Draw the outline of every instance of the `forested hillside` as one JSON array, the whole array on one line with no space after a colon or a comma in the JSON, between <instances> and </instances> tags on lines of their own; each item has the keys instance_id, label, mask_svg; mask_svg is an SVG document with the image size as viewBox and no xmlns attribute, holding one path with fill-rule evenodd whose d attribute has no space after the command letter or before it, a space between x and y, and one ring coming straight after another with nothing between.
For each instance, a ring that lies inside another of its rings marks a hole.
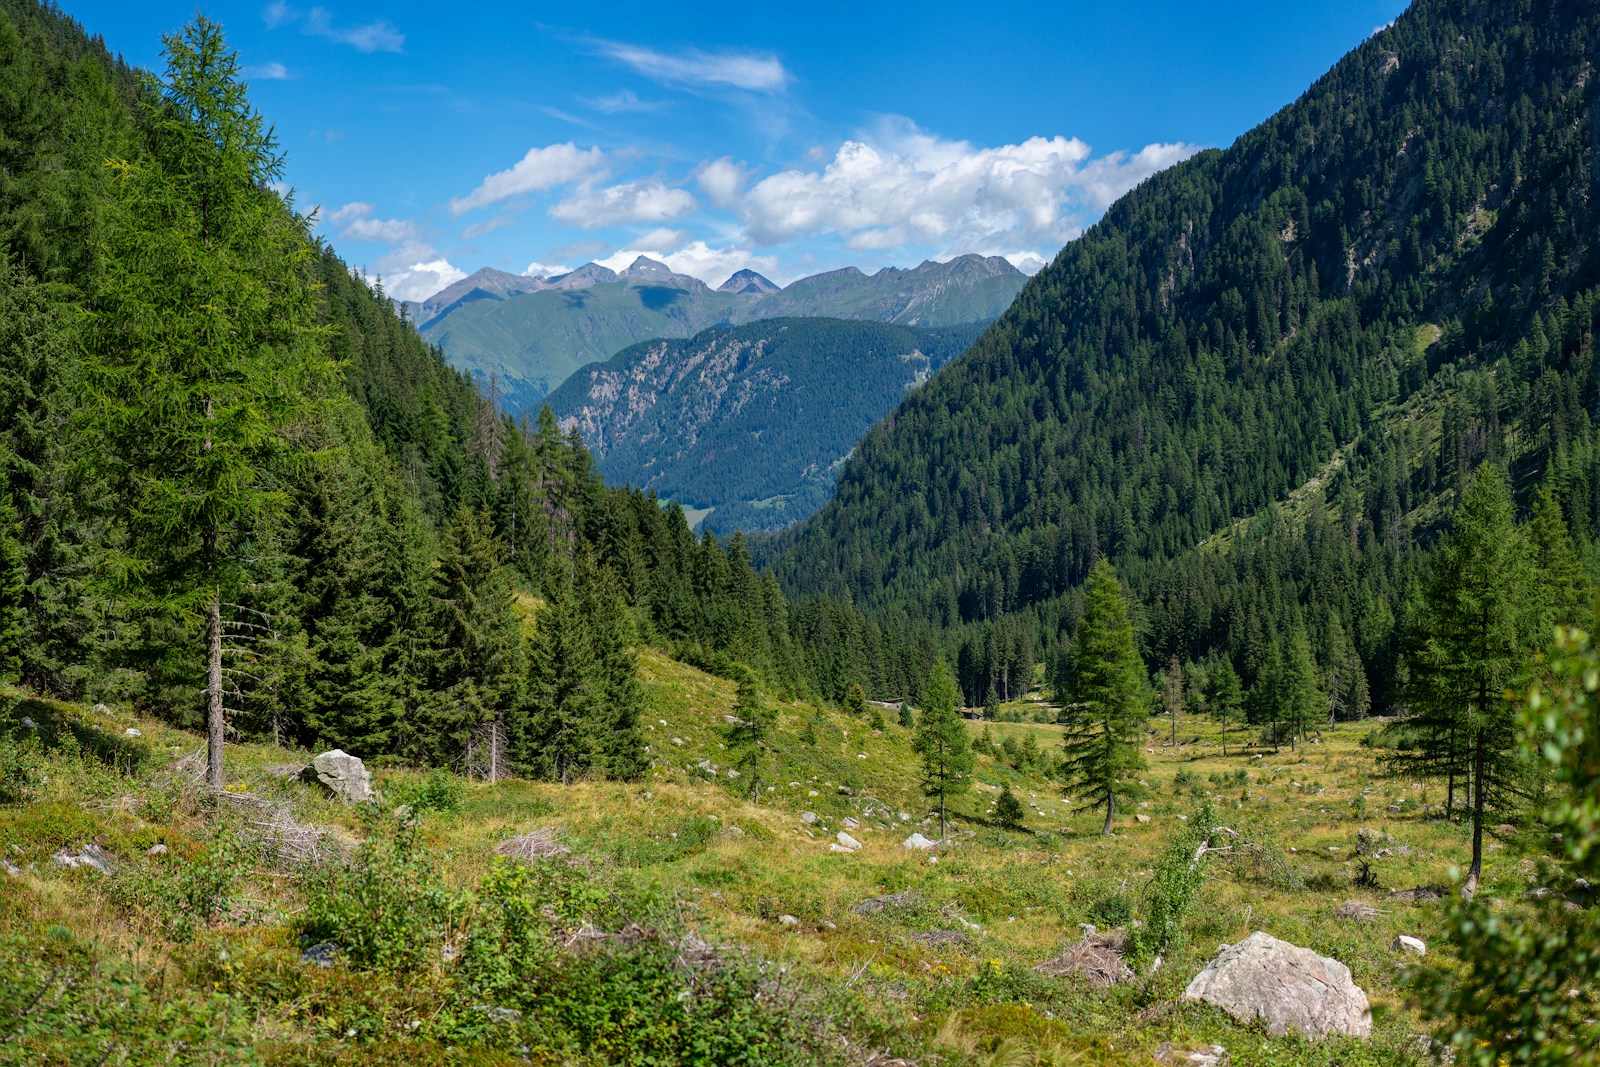
<instances>
[{"instance_id":1,"label":"forested hillside","mask_svg":"<svg viewBox=\"0 0 1600 1067\"><path fill-rule=\"evenodd\" d=\"M1593 4L1420 0L1291 104L1226 150L1206 153L1147 180L1040 273L978 343L869 434L841 474L836 501L777 545L771 558L788 589L849 595L877 609L936 619L960 649L968 700L1008 686L1056 649L1078 613L1077 591L1097 556L1111 557L1143 602L1143 651L1151 665L1227 656L1253 684L1282 636L1304 628L1322 669L1340 674L1350 704L1393 702L1411 582L1478 464L1507 466L1523 516L1545 488L1582 545L1592 543L1599 515L1594 336L1600 305L1599 14Z\"/></svg>"},{"instance_id":2,"label":"forested hillside","mask_svg":"<svg viewBox=\"0 0 1600 1067\"><path fill-rule=\"evenodd\" d=\"M608 361L578 370L548 401L563 424L577 429L609 482L643 487L691 507L711 510L703 528L726 533L781 528L817 510L831 495L837 468L865 431L898 404L911 389L963 351L982 329L981 325L928 328L826 318L779 318L737 327L709 330L685 340L658 340L628 347Z\"/></svg>"},{"instance_id":3,"label":"forested hillside","mask_svg":"<svg viewBox=\"0 0 1600 1067\"><path fill-rule=\"evenodd\" d=\"M603 486L585 449L546 418L536 426L515 426L427 344L272 190L281 162L265 122L251 110L218 26L203 21L167 41L169 69L161 80L130 72L65 16L25 0L7 0L0 14L0 411L0 678L55 696L125 702L184 726L209 721L216 746L249 736L334 745L441 765L565 778L578 769L631 778L643 766L634 655L646 639L728 673L752 670L765 688L844 694L831 637L807 617L861 619L847 609L811 604L792 623L777 585L752 571L741 548L696 541L678 509L661 509L653 495Z\"/></svg>"}]
</instances>

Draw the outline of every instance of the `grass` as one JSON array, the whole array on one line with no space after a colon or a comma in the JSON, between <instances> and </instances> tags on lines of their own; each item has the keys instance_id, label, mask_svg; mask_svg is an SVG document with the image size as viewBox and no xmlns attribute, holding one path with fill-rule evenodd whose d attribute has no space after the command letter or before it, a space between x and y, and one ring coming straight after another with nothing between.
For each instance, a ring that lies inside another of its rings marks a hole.
<instances>
[{"instance_id":1,"label":"grass","mask_svg":"<svg viewBox=\"0 0 1600 1067\"><path fill-rule=\"evenodd\" d=\"M1393 937L1437 930L1437 905L1390 904L1388 890L1443 883L1467 852L1466 828L1430 816L1441 790L1381 773L1364 724L1339 725L1298 750L1222 749L1215 724L1184 717L1178 747L1162 744L1168 722L1152 722L1144 800L1118 816L1116 837L1099 837L1100 814L1077 811L1039 771L980 755L971 792L954 798L952 840L933 854L901 847L913 829L936 836L931 802L921 794L908 732L891 721L881 733L834 710L782 704L768 774L772 785L753 801L726 770L721 718L733 708L733 685L648 650L641 656L651 768L639 783L461 783L422 820L422 842L441 885L468 900L495 868L493 846L509 837L552 826L608 900L634 900L640 925L681 931L783 970L791 984L841 999L856 1052L880 1047L918 1062L1144 1063L1161 1043L1225 1045L1236 1063L1413 1063L1426 1025L1406 1003ZM302 962L291 930L305 902L303 881L248 848L231 869L235 880L208 922L175 918L206 894L205 864L218 855L220 826L250 843L267 805L327 831L330 846L348 850L375 831L360 815L281 773L312 754L251 743L228 748L235 799L210 798L194 782L200 738L117 709L85 709L25 698L3 730L37 760L28 800L0 807L0 850L18 870L0 897L0 946L28 963L0 977L0 1062L53 1062L44 1037L5 1042L9 1005L19 1034L32 1017L102 1017L82 1048L125 1043L127 1063L170 1046L195 1049L194 1062L234 1062L216 1050L239 1047L265 1063L522 1062L487 1045L470 1052L405 1027L443 1011L447 977L382 981ZM1240 865L1215 864L1183 934L1154 975L1109 991L1032 972L1079 936L1079 925L1133 907L1162 850L1202 801L1211 803L1221 821L1277 848L1303 889L1284 889ZM1369 1042L1278 1039L1178 997L1218 948L1259 929L1342 960L1373 1001L1376 1030ZM1490 844L1487 891L1513 897L1529 886L1534 864L1511 843ZM1364 826L1390 834L1406 850L1372 862L1379 889L1357 890L1356 833ZM112 876L58 867L51 854L93 840L116 859ZM1029 737L1048 752L1060 735L1050 723L988 723L994 742ZM1004 831L987 818L995 795L1009 786L1026 807L1026 830ZM375 785L390 795L416 795L430 781L420 771L378 770ZM1335 919L1333 909L1356 898L1383 912L1367 924ZM912 903L863 916L854 910L864 899L912 891ZM827 848L848 817L861 850L843 855ZM917 937L932 930L960 935L932 945ZM17 725L26 713L43 727L34 733ZM63 972L79 983L69 995L59 987Z\"/></svg>"}]
</instances>

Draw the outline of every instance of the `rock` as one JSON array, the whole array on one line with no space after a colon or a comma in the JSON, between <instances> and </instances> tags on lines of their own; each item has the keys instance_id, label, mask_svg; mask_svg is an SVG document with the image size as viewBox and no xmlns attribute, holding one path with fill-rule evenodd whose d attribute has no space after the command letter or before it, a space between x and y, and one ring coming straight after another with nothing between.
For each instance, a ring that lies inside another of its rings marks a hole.
<instances>
[{"instance_id":1,"label":"rock","mask_svg":"<svg viewBox=\"0 0 1600 1067\"><path fill-rule=\"evenodd\" d=\"M169 852L168 847L163 843L158 843L151 846L147 851L146 856L152 856L163 855Z\"/></svg>"},{"instance_id":2,"label":"rock","mask_svg":"<svg viewBox=\"0 0 1600 1067\"><path fill-rule=\"evenodd\" d=\"M856 850L862 847L860 842L848 833L842 830L836 834L836 839L837 843L852 851Z\"/></svg>"},{"instance_id":3,"label":"rock","mask_svg":"<svg viewBox=\"0 0 1600 1067\"><path fill-rule=\"evenodd\" d=\"M792 915L784 914L779 916L778 922L783 926L796 927L800 925L798 918Z\"/></svg>"},{"instance_id":4,"label":"rock","mask_svg":"<svg viewBox=\"0 0 1600 1067\"><path fill-rule=\"evenodd\" d=\"M903 847L908 848L925 850L935 848L935 842L925 837L919 833L912 833L903 843Z\"/></svg>"},{"instance_id":5,"label":"rock","mask_svg":"<svg viewBox=\"0 0 1600 1067\"><path fill-rule=\"evenodd\" d=\"M847 830L854 830L859 829L861 825L859 821L852 817L847 816L842 821L842 826Z\"/></svg>"},{"instance_id":6,"label":"rock","mask_svg":"<svg viewBox=\"0 0 1600 1067\"><path fill-rule=\"evenodd\" d=\"M143 735L139 729L130 727L124 730L124 736L131 738L138 738Z\"/></svg>"},{"instance_id":7,"label":"rock","mask_svg":"<svg viewBox=\"0 0 1600 1067\"><path fill-rule=\"evenodd\" d=\"M1440 900L1445 897L1447 890L1443 887L1417 887L1412 889L1393 892L1389 898L1393 900L1413 903Z\"/></svg>"},{"instance_id":8,"label":"rock","mask_svg":"<svg viewBox=\"0 0 1600 1067\"><path fill-rule=\"evenodd\" d=\"M108 875L112 873L110 858L98 845L91 842L82 845L76 854L64 849L53 854L52 858L58 865L69 868L87 867Z\"/></svg>"},{"instance_id":9,"label":"rock","mask_svg":"<svg viewBox=\"0 0 1600 1067\"><path fill-rule=\"evenodd\" d=\"M1151 821L1151 817L1142 813L1135 814L1135 821L1140 824L1149 824Z\"/></svg>"},{"instance_id":10,"label":"rock","mask_svg":"<svg viewBox=\"0 0 1600 1067\"><path fill-rule=\"evenodd\" d=\"M871 915L889 908L901 908L914 906L921 900L920 894L913 890L906 890L899 893L870 898L857 905L853 910L858 915Z\"/></svg>"},{"instance_id":11,"label":"rock","mask_svg":"<svg viewBox=\"0 0 1600 1067\"><path fill-rule=\"evenodd\" d=\"M804 811L800 816L800 820L803 824L810 825L815 824L818 820L816 813L809 811Z\"/></svg>"},{"instance_id":12,"label":"rock","mask_svg":"<svg viewBox=\"0 0 1600 1067\"><path fill-rule=\"evenodd\" d=\"M30 717L25 715L20 720L21 724L25 729L32 730L37 730L39 725Z\"/></svg>"},{"instance_id":13,"label":"rock","mask_svg":"<svg viewBox=\"0 0 1600 1067\"><path fill-rule=\"evenodd\" d=\"M731 838L744 838L745 832L741 827L734 825L729 825L723 829L722 833Z\"/></svg>"},{"instance_id":14,"label":"rock","mask_svg":"<svg viewBox=\"0 0 1600 1067\"><path fill-rule=\"evenodd\" d=\"M366 769L362 760L338 749L316 755L302 774L303 780L319 783L345 803L360 803L371 798L370 774Z\"/></svg>"},{"instance_id":15,"label":"rock","mask_svg":"<svg viewBox=\"0 0 1600 1067\"><path fill-rule=\"evenodd\" d=\"M103 703L97 703L91 707L91 713L97 716L105 716L110 714L110 709Z\"/></svg>"},{"instance_id":16,"label":"rock","mask_svg":"<svg viewBox=\"0 0 1600 1067\"><path fill-rule=\"evenodd\" d=\"M1292 1028L1311 1036L1336 1033L1365 1037L1371 1034L1371 1017L1366 994L1353 982L1348 966L1258 931L1239 943L1226 948L1189 983L1183 997L1217 1005L1243 1023L1262 1018L1271 1034L1282 1037Z\"/></svg>"},{"instance_id":17,"label":"rock","mask_svg":"<svg viewBox=\"0 0 1600 1067\"><path fill-rule=\"evenodd\" d=\"M727 725L736 726L746 725L745 721L739 717L731 714L724 714L722 718Z\"/></svg>"},{"instance_id":18,"label":"rock","mask_svg":"<svg viewBox=\"0 0 1600 1067\"><path fill-rule=\"evenodd\" d=\"M1390 948L1395 951L1413 954L1421 956L1426 954L1426 944L1420 939L1406 935L1399 935L1390 943Z\"/></svg>"},{"instance_id":19,"label":"rock","mask_svg":"<svg viewBox=\"0 0 1600 1067\"><path fill-rule=\"evenodd\" d=\"M522 1015L521 1011L509 1007L482 1005L476 1005L472 1010L485 1014L492 1022L501 1023L507 1023L514 1022L520 1019Z\"/></svg>"},{"instance_id":20,"label":"rock","mask_svg":"<svg viewBox=\"0 0 1600 1067\"><path fill-rule=\"evenodd\" d=\"M942 929L936 929L915 934L910 937L912 941L928 947L941 947L962 946L970 943L965 935L957 931Z\"/></svg>"},{"instance_id":21,"label":"rock","mask_svg":"<svg viewBox=\"0 0 1600 1067\"><path fill-rule=\"evenodd\" d=\"M856 850L835 842L830 842L829 847L829 851L833 853L850 854L854 854Z\"/></svg>"},{"instance_id":22,"label":"rock","mask_svg":"<svg viewBox=\"0 0 1600 1067\"><path fill-rule=\"evenodd\" d=\"M1395 838L1386 832L1364 827L1357 830L1357 836L1356 855L1361 856L1371 855L1385 846L1392 846L1396 844Z\"/></svg>"},{"instance_id":23,"label":"rock","mask_svg":"<svg viewBox=\"0 0 1600 1067\"><path fill-rule=\"evenodd\" d=\"M5 873L10 876L20 876L23 871L8 860L4 860L3 863Z\"/></svg>"},{"instance_id":24,"label":"rock","mask_svg":"<svg viewBox=\"0 0 1600 1067\"><path fill-rule=\"evenodd\" d=\"M1199 1049L1180 1048L1168 1043L1164 1043L1156 1050L1155 1059L1158 1063L1175 1067L1223 1067L1228 1061L1228 1053L1225 1047L1218 1045L1209 1045Z\"/></svg>"},{"instance_id":25,"label":"rock","mask_svg":"<svg viewBox=\"0 0 1600 1067\"><path fill-rule=\"evenodd\" d=\"M302 962L310 963L319 968L327 968L333 966L338 952L338 947L335 943L325 941L310 946L303 950L301 957Z\"/></svg>"}]
</instances>

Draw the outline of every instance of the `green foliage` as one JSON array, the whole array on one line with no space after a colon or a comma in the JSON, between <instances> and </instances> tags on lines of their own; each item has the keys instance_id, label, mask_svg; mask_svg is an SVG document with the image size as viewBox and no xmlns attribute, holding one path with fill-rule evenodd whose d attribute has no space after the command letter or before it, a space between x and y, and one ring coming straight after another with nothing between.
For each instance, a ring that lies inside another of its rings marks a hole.
<instances>
[{"instance_id":1,"label":"green foliage","mask_svg":"<svg viewBox=\"0 0 1600 1067\"><path fill-rule=\"evenodd\" d=\"M419 816L432 812L448 816L461 811L465 797L465 785L461 778L441 768L435 768L423 778L385 789L385 793L397 805L403 805Z\"/></svg>"},{"instance_id":2,"label":"green foliage","mask_svg":"<svg viewBox=\"0 0 1600 1067\"><path fill-rule=\"evenodd\" d=\"M1204 852L1216 830L1216 820L1209 803L1204 803L1189 819L1182 834L1169 843L1157 862L1155 872L1142 890L1140 921L1128 928L1125 953L1135 969L1143 969L1156 957L1181 941L1183 934L1182 926L1205 882Z\"/></svg>"},{"instance_id":3,"label":"green foliage","mask_svg":"<svg viewBox=\"0 0 1600 1067\"><path fill-rule=\"evenodd\" d=\"M1479 1065L1522 1064L1593 1064L1600 1061L1600 1029L1594 1020L1600 1005L1594 984L1580 978L1600 971L1600 919L1592 906L1572 910L1558 894L1544 899L1500 906L1484 899L1452 900L1446 926L1448 945L1461 966L1424 966L1413 972L1411 990L1427 1012L1446 1025L1440 1037L1451 1042L1462 1061ZM1569 628L1560 634L1550 659L1547 678L1536 686L1520 716L1519 729L1528 757L1539 760L1553 780L1544 824L1559 835L1566 870L1547 872L1555 883L1572 892L1578 878L1600 877L1600 656L1587 633Z\"/></svg>"},{"instance_id":4,"label":"green foliage","mask_svg":"<svg viewBox=\"0 0 1600 1067\"><path fill-rule=\"evenodd\" d=\"M726 726L725 737L733 767L743 779L739 791L746 793L752 800L759 799L766 781L762 774L769 761L769 736L775 724L776 714L762 698L752 678L739 682L733 713L735 721Z\"/></svg>"},{"instance_id":5,"label":"green foliage","mask_svg":"<svg viewBox=\"0 0 1600 1067\"><path fill-rule=\"evenodd\" d=\"M949 669L942 659L934 664L924 698L922 713L913 738L913 746L921 761L923 791L926 795L938 798L941 840L946 833L946 804L948 796L964 792L969 788L973 762L969 736L959 708L960 695Z\"/></svg>"},{"instance_id":6,"label":"green foliage","mask_svg":"<svg viewBox=\"0 0 1600 1067\"><path fill-rule=\"evenodd\" d=\"M18 735L20 731L7 730L0 733L0 805L26 803L33 799L40 780L42 765L40 746L36 738ZM15 712L19 699L0 696L0 706L4 707L3 717L9 719Z\"/></svg>"},{"instance_id":7,"label":"green foliage","mask_svg":"<svg viewBox=\"0 0 1600 1067\"><path fill-rule=\"evenodd\" d=\"M995 820L1003 827L1014 830L1022 829L1025 815L1023 807L1009 787L1004 787L996 800L995 809Z\"/></svg>"},{"instance_id":8,"label":"green foliage","mask_svg":"<svg viewBox=\"0 0 1600 1067\"><path fill-rule=\"evenodd\" d=\"M1141 739L1149 713L1144 672L1134 644L1128 606L1113 567L1103 559L1096 564L1086 594L1086 605L1073 646L1067 683L1063 736L1065 791L1084 802L1084 810L1104 806L1106 814L1104 833L1110 834L1117 796L1132 796L1135 790L1129 781L1145 766L1141 753Z\"/></svg>"},{"instance_id":9,"label":"green foliage","mask_svg":"<svg viewBox=\"0 0 1600 1067\"><path fill-rule=\"evenodd\" d=\"M844 708L847 714L857 718L865 717L867 710L867 702L865 692L859 683L853 683L847 692Z\"/></svg>"},{"instance_id":10,"label":"green foliage","mask_svg":"<svg viewBox=\"0 0 1600 1067\"><path fill-rule=\"evenodd\" d=\"M347 864L330 864L310 871L303 878L305 909L295 916L294 927L306 943L332 942L353 967L400 974L423 965L434 953L445 935L451 900L440 881L437 862L422 842L419 821L412 815L402 819L374 810L365 816L366 837Z\"/></svg>"}]
</instances>

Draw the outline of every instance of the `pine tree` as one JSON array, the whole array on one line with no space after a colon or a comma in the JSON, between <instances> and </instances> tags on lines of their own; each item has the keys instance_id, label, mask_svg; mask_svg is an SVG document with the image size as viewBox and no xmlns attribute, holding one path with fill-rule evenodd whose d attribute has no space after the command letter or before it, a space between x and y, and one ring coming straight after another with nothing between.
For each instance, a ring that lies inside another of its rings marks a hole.
<instances>
[{"instance_id":1,"label":"pine tree","mask_svg":"<svg viewBox=\"0 0 1600 1067\"><path fill-rule=\"evenodd\" d=\"M1139 745L1149 717L1144 668L1137 651L1127 602L1112 566L1102 557L1095 565L1084 593L1085 608L1072 649L1063 744L1066 793L1083 801L1083 811L1105 806L1104 835L1111 835L1117 797L1134 793L1129 781L1145 766Z\"/></svg>"},{"instance_id":2,"label":"pine tree","mask_svg":"<svg viewBox=\"0 0 1600 1067\"><path fill-rule=\"evenodd\" d=\"M898 714L898 722L901 727L908 730L914 730L916 725L914 715L909 701L902 701Z\"/></svg>"},{"instance_id":3,"label":"pine tree","mask_svg":"<svg viewBox=\"0 0 1600 1067\"><path fill-rule=\"evenodd\" d=\"M643 696L637 676L633 621L612 579L588 565L587 602L592 644L596 699L594 730L597 758L608 779L623 781L637 780L649 765L640 724Z\"/></svg>"},{"instance_id":4,"label":"pine tree","mask_svg":"<svg viewBox=\"0 0 1600 1067\"><path fill-rule=\"evenodd\" d=\"M546 587L546 604L534 618L534 633L528 648L524 701L511 731L514 763L527 774L568 783L588 770L593 760L595 739L592 730L600 700L592 644L579 592L571 579Z\"/></svg>"},{"instance_id":5,"label":"pine tree","mask_svg":"<svg viewBox=\"0 0 1600 1067\"><path fill-rule=\"evenodd\" d=\"M124 494L132 547L118 559L112 573L135 586L144 604L201 624L208 740L207 784L223 787L224 697L224 609L242 594L253 532L281 511L285 496L273 486L272 471L305 453L292 440L323 407L334 375L316 318L312 242L305 221L289 213L270 186L283 172L273 133L250 107L235 54L227 50L220 27L203 17L165 40L166 76L145 98L154 151L150 157L111 163L115 201L106 223L107 250L119 267L100 276L90 328L94 427L106 436Z\"/></svg>"},{"instance_id":6,"label":"pine tree","mask_svg":"<svg viewBox=\"0 0 1600 1067\"><path fill-rule=\"evenodd\" d=\"M1184 705L1184 676L1182 666L1176 654L1171 657L1163 679L1163 704L1170 718L1171 726L1171 744L1176 747L1178 739L1177 735L1178 717Z\"/></svg>"},{"instance_id":7,"label":"pine tree","mask_svg":"<svg viewBox=\"0 0 1600 1067\"><path fill-rule=\"evenodd\" d=\"M1528 534L1545 604L1553 622L1557 624L1571 624L1579 620L1587 605L1588 583L1554 493L1547 483L1536 499L1528 528Z\"/></svg>"},{"instance_id":8,"label":"pine tree","mask_svg":"<svg viewBox=\"0 0 1600 1067\"><path fill-rule=\"evenodd\" d=\"M1475 894L1482 871L1482 838L1486 814L1508 803L1518 791L1517 709L1512 694L1526 672L1532 652L1538 647L1544 619L1539 591L1524 533L1514 525L1512 498L1505 473L1486 464L1475 473L1425 581L1421 610L1415 622L1411 700L1421 742L1416 750L1400 754L1416 773L1453 777L1464 770L1470 787L1473 835L1471 862L1462 895L1469 900Z\"/></svg>"},{"instance_id":9,"label":"pine tree","mask_svg":"<svg viewBox=\"0 0 1600 1067\"><path fill-rule=\"evenodd\" d=\"M856 718L864 717L867 712L867 703L865 693L860 683L853 683L848 690L845 703L845 709L847 713Z\"/></svg>"},{"instance_id":10,"label":"pine tree","mask_svg":"<svg viewBox=\"0 0 1600 1067\"><path fill-rule=\"evenodd\" d=\"M1227 731L1230 723L1239 721L1242 714L1243 697L1241 683L1237 673L1228 659L1222 658L1211 672L1208 703L1211 715L1221 724L1223 755L1227 756Z\"/></svg>"},{"instance_id":11,"label":"pine tree","mask_svg":"<svg viewBox=\"0 0 1600 1067\"><path fill-rule=\"evenodd\" d=\"M1023 806L1007 785L996 800L995 815L996 821L1004 828L1014 830L1022 828L1025 815Z\"/></svg>"},{"instance_id":12,"label":"pine tree","mask_svg":"<svg viewBox=\"0 0 1600 1067\"><path fill-rule=\"evenodd\" d=\"M933 666L923 699L922 713L913 738L913 747L921 759L923 788L926 795L938 797L941 841L946 833L948 796L966 791L969 787L973 761L969 736L959 708L960 696L958 685L946 662L941 657Z\"/></svg>"},{"instance_id":13,"label":"pine tree","mask_svg":"<svg viewBox=\"0 0 1600 1067\"><path fill-rule=\"evenodd\" d=\"M1296 739L1303 740L1307 737L1311 724L1320 721L1327 708L1327 697L1322 687L1318 669L1311 652L1309 640L1303 625L1297 623L1291 631L1288 647L1285 654L1282 697L1285 723L1293 749Z\"/></svg>"},{"instance_id":14,"label":"pine tree","mask_svg":"<svg viewBox=\"0 0 1600 1067\"><path fill-rule=\"evenodd\" d=\"M25 632L24 621L24 594L26 581L23 550L20 538L20 527L9 486L5 452L0 448L0 681L12 682L20 680Z\"/></svg>"},{"instance_id":15,"label":"pine tree","mask_svg":"<svg viewBox=\"0 0 1600 1067\"><path fill-rule=\"evenodd\" d=\"M735 769L746 781L751 801L759 799L764 782L763 771L769 759L768 747L770 734L775 722L775 713L762 698L753 676L747 672L739 681L733 713L734 721L727 728L725 737Z\"/></svg>"}]
</instances>

